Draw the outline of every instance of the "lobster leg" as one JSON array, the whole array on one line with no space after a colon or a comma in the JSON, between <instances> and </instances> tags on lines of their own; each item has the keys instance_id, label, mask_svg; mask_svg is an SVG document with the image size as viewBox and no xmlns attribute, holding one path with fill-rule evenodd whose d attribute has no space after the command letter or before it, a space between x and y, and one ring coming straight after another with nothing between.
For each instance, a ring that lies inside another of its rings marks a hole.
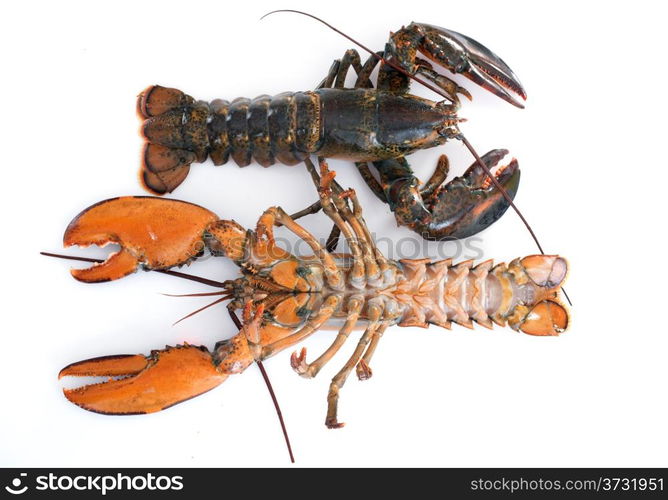
<instances>
[{"instance_id":1,"label":"lobster leg","mask_svg":"<svg viewBox=\"0 0 668 500\"><path fill-rule=\"evenodd\" d=\"M337 247L340 235L340 229L335 225L333 225L332 229L327 239L325 247L328 252L333 253Z\"/></svg>"},{"instance_id":2,"label":"lobster leg","mask_svg":"<svg viewBox=\"0 0 668 500\"><path fill-rule=\"evenodd\" d=\"M325 88L344 88L347 75L350 68L353 67L357 75L357 79L354 88L372 88L372 84L370 80L370 75L381 60L371 54L362 66L359 54L356 49L348 49L342 58L334 61L327 75L317 87L318 89ZM383 52L377 52L377 56L382 57Z\"/></svg>"},{"instance_id":3,"label":"lobster leg","mask_svg":"<svg viewBox=\"0 0 668 500\"><path fill-rule=\"evenodd\" d=\"M368 346L362 358L358 363L356 367L356 373L360 381L367 380L372 377L372 371L369 364L379 342L389 324L388 322L383 322L380 326L374 333Z\"/></svg>"},{"instance_id":4,"label":"lobster leg","mask_svg":"<svg viewBox=\"0 0 668 500\"><path fill-rule=\"evenodd\" d=\"M352 216L342 196L343 190L334 180L334 174L330 172L324 158L318 156L321 172L320 176L316 171L314 165L308 158L304 160L308 170L318 190L320 198L320 206L323 210L334 222L334 227L328 239L326 247L327 251L332 251L335 247L340 233L344 234L351 250L353 261L352 271L348 276L349 281L352 286L361 289L365 287L367 279L375 282L379 277L378 264L370 249L374 245L363 221L361 225ZM351 197L357 202L354 191L348 190L345 195ZM333 189L337 194L332 196ZM381 265L381 270L386 270Z\"/></svg>"},{"instance_id":5,"label":"lobster leg","mask_svg":"<svg viewBox=\"0 0 668 500\"><path fill-rule=\"evenodd\" d=\"M346 51L341 60L336 60L330 69L330 71L327 77L318 88L344 88L346 77L351 66L358 75L362 70L361 60L358 52L354 48Z\"/></svg>"},{"instance_id":6,"label":"lobster leg","mask_svg":"<svg viewBox=\"0 0 668 500\"><path fill-rule=\"evenodd\" d=\"M362 216L362 210L353 190L343 191L333 180L334 175L330 172L324 159L320 158L320 181L319 192L323 208L346 236L352 248L352 243L358 244L363 251L364 268L366 280L372 287L382 284L381 275L384 279L389 277L390 266L375 245ZM380 321L386 306L381 298L367 300L366 313L369 323L353 354L341 371L333 378L328 395L328 406L326 425L330 428L338 428L343 426L337 419L339 392L353 368L357 367L357 372L360 379L370 378L371 372L368 363L381 337L391 320ZM291 357L291 364L298 373L308 376L314 376L334 355L345 341L357 320L355 310L350 314L334 342L326 352L311 365L305 363L306 350L302 350L298 357L294 352ZM348 204L348 200L352 205L352 211Z\"/></svg>"},{"instance_id":7,"label":"lobster leg","mask_svg":"<svg viewBox=\"0 0 668 500\"><path fill-rule=\"evenodd\" d=\"M370 187L373 193L384 203L388 203L388 200L382 187L371 171L367 162L355 162L355 165L366 184Z\"/></svg>"},{"instance_id":8,"label":"lobster leg","mask_svg":"<svg viewBox=\"0 0 668 500\"><path fill-rule=\"evenodd\" d=\"M381 271L386 283L393 282L394 278L393 268L389 266L386 258L377 248L362 216L362 209L358 201L354 190L349 190L344 193L336 193L333 198L337 207L341 212L348 223L353 227L356 234L359 239L368 250L373 252L373 256L369 255L369 259L375 259L375 266L370 267L375 274L377 268ZM389 323L386 321L381 323L378 329L374 331L369 344L363 356L359 361L356 366L357 375L360 380L365 380L371 377L372 372L368 364L383 334ZM327 172L327 165L323 160L321 163L322 176L324 179ZM350 200L353 208L352 211L347 207L349 206L340 199L344 196ZM376 280L372 280L368 277L370 284L372 281L376 285L382 284Z\"/></svg>"},{"instance_id":9,"label":"lobster leg","mask_svg":"<svg viewBox=\"0 0 668 500\"><path fill-rule=\"evenodd\" d=\"M456 109L460 106L459 94L463 95L472 101L472 97L467 89L460 86L454 81L451 79L434 71L429 63L423 60L417 61L418 66L417 73L421 76L425 77L433 82L446 93Z\"/></svg>"},{"instance_id":10,"label":"lobster leg","mask_svg":"<svg viewBox=\"0 0 668 500\"><path fill-rule=\"evenodd\" d=\"M333 253L338 243L341 232L340 228L334 223L326 241L325 248L328 253ZM319 188L320 184L320 178L311 160L307 156L304 160L307 170L311 176L316 188ZM318 210L322 209L322 204L321 200L319 200L311 206L317 206ZM308 209L305 209L297 213L300 215ZM296 220L295 214L294 213L291 217Z\"/></svg>"},{"instance_id":11,"label":"lobster leg","mask_svg":"<svg viewBox=\"0 0 668 500\"><path fill-rule=\"evenodd\" d=\"M322 208L320 201L317 201L309 206L290 215L290 216L294 221L302 217L313 214L318 213Z\"/></svg>"},{"instance_id":12,"label":"lobster leg","mask_svg":"<svg viewBox=\"0 0 668 500\"><path fill-rule=\"evenodd\" d=\"M353 262L351 270L348 274L348 278L349 284L358 289L365 289L369 270L367 266L368 262L364 254L361 243L357 236L343 218L340 212L340 204L344 203L338 196L332 197L332 183L334 174L328 171L326 164L322 158L319 158L321 168L320 185L318 189L323 210L332 220L339 229L346 239L351 250ZM338 200L338 204L333 200Z\"/></svg>"},{"instance_id":13,"label":"lobster leg","mask_svg":"<svg viewBox=\"0 0 668 500\"><path fill-rule=\"evenodd\" d=\"M429 198L445 181L449 172L449 161L447 155L444 154L439 157L435 171L430 178L425 184L420 191L420 195L424 198Z\"/></svg>"},{"instance_id":14,"label":"lobster leg","mask_svg":"<svg viewBox=\"0 0 668 500\"><path fill-rule=\"evenodd\" d=\"M380 57L382 57L383 53L382 51L378 51L375 56L371 54L364 63L360 72L358 72L358 77L355 84L355 88L373 88L373 85L370 79L371 74L380 62Z\"/></svg>"},{"instance_id":15,"label":"lobster leg","mask_svg":"<svg viewBox=\"0 0 668 500\"><path fill-rule=\"evenodd\" d=\"M344 191L333 179L335 174L330 172L324 158L318 156L321 172L319 176L310 160L305 160L306 165L318 190L321 200L321 206L326 207L326 213L335 223L334 228L344 233L353 251L354 265L354 272L349 275L352 286L361 287L365 281L373 285L379 284L380 277L387 280L392 269L387 260L377 248L361 214L361 209L354 190L350 189ZM348 205L348 200L352 203L353 209L352 212ZM361 272L362 264L364 268L364 274L362 278ZM362 258L360 263L360 255L359 248L362 252Z\"/></svg>"},{"instance_id":16,"label":"lobster leg","mask_svg":"<svg viewBox=\"0 0 668 500\"><path fill-rule=\"evenodd\" d=\"M312 363L306 363L306 348L302 348L298 356L296 351L291 354L291 367L301 376L307 378L312 378L316 376L326 363L330 361L347 340L350 333L357 323L364 303L364 297L354 295L349 298L345 305L348 316L345 323L338 333L335 339L328 349Z\"/></svg>"},{"instance_id":17,"label":"lobster leg","mask_svg":"<svg viewBox=\"0 0 668 500\"><path fill-rule=\"evenodd\" d=\"M337 415L338 411L338 403L340 391L353 368L357 365L365 350L369 342L381 324L379 321L383 312L383 303L372 298L367 304L369 323L354 352L344 366L335 376L331 382L327 398L328 404L327 414L325 423L327 427L331 429L343 427L345 424L338 421Z\"/></svg>"},{"instance_id":18,"label":"lobster leg","mask_svg":"<svg viewBox=\"0 0 668 500\"><path fill-rule=\"evenodd\" d=\"M316 87L316 89L327 88L331 88L338 73L339 68L342 61L338 60L334 60L327 75Z\"/></svg>"},{"instance_id":19,"label":"lobster leg","mask_svg":"<svg viewBox=\"0 0 668 500\"><path fill-rule=\"evenodd\" d=\"M266 235L269 245L273 245L274 240L273 233L273 227L277 222L284 226L308 244L311 248L316 256L323 264L326 278L329 285L336 290L342 290L345 284L345 281L341 272L338 268L334 259L330 253L321 245L313 235L296 222L280 207L271 207L264 212L257 224L257 235L261 237Z\"/></svg>"},{"instance_id":20,"label":"lobster leg","mask_svg":"<svg viewBox=\"0 0 668 500\"><path fill-rule=\"evenodd\" d=\"M369 282L375 285L380 285L380 280L376 278L378 269L383 280L387 282L394 279L395 268L389 265L389 262L376 246L372 236L362 216L362 212L361 207L357 199L356 193L352 188L341 194L352 203L352 211L348 208L347 204L343 204L342 211L362 242L369 255L368 259L373 263L370 266L371 271L368 276Z\"/></svg>"},{"instance_id":21,"label":"lobster leg","mask_svg":"<svg viewBox=\"0 0 668 500\"><path fill-rule=\"evenodd\" d=\"M296 220L307 215L318 213L323 208L319 199L318 201L301 210L289 215L294 220ZM340 229L334 224L327 239L325 246L326 252L333 253L338 243L338 239L340 235ZM310 164L312 169L314 169L313 165L307 157L304 163Z\"/></svg>"},{"instance_id":22,"label":"lobster leg","mask_svg":"<svg viewBox=\"0 0 668 500\"><path fill-rule=\"evenodd\" d=\"M369 272L367 279L370 284L374 286L380 286L384 283L393 283L396 277L396 267L392 266L376 245L361 214L361 209L354 190L350 189L344 193L346 198L350 200L353 210L351 211L347 205L343 205L343 211L347 219L358 235L367 253L370 264L368 268Z\"/></svg>"},{"instance_id":23,"label":"lobster leg","mask_svg":"<svg viewBox=\"0 0 668 500\"><path fill-rule=\"evenodd\" d=\"M326 252L333 253L338 243L338 239L340 235L340 229L334 224L327 239L325 246ZM322 208L321 202L317 201L306 208L289 215L294 221L304 216L314 214L319 212ZM311 161L306 159L305 161Z\"/></svg>"},{"instance_id":24,"label":"lobster leg","mask_svg":"<svg viewBox=\"0 0 668 500\"><path fill-rule=\"evenodd\" d=\"M331 294L325 300L322 306L316 315L308 319L306 325L296 332L275 342L263 346L261 350L260 359L265 359L282 350L303 340L319 329L329 319L340 304L341 298L340 294Z\"/></svg>"}]
</instances>

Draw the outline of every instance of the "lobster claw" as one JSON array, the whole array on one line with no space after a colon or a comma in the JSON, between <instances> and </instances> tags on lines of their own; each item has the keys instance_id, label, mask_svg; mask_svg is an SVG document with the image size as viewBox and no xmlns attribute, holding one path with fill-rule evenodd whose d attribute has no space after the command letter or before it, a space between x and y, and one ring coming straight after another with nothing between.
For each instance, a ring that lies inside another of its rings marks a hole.
<instances>
[{"instance_id":1,"label":"lobster claw","mask_svg":"<svg viewBox=\"0 0 668 500\"><path fill-rule=\"evenodd\" d=\"M227 374L223 373L215 366L211 353L203 346L184 345L151 352L150 356L136 355L122 355L101 357L74 363L62 369L58 378L66 376L94 376L121 377L104 382L64 390L65 397L73 403L87 410L104 414L141 414L157 412L213 389L227 378Z\"/></svg>"},{"instance_id":2,"label":"lobster claw","mask_svg":"<svg viewBox=\"0 0 668 500\"><path fill-rule=\"evenodd\" d=\"M404 47L417 44L417 50L434 62L457 74L461 74L487 90L508 102L520 108L524 107L515 95L526 101L526 93L518 78L504 61L490 50L472 38L451 30L427 24L417 23L412 23L398 32L393 37L397 51L406 50L398 48L397 40L401 39L410 41ZM418 68L413 67L413 72ZM407 52L406 56L411 57Z\"/></svg>"},{"instance_id":3,"label":"lobster claw","mask_svg":"<svg viewBox=\"0 0 668 500\"><path fill-rule=\"evenodd\" d=\"M212 353L205 347L186 344L153 351L149 356L137 355L120 355L99 357L71 364L61 370L58 377L75 376L111 377L108 381L64 390L64 394L68 400L84 409L97 413L118 415L141 414L157 412L204 393L218 386L230 375L242 372L256 360L261 353L257 344L260 340L264 306L253 307L252 302L248 302L244 312L244 323L241 331L231 338L217 343Z\"/></svg>"},{"instance_id":4,"label":"lobster claw","mask_svg":"<svg viewBox=\"0 0 668 500\"><path fill-rule=\"evenodd\" d=\"M429 204L433 220L432 225L432 231L440 232L441 227L448 228L448 237L465 238L484 230L495 222L503 215L510 205L499 189L491 181L484 170L475 161L463 175L452 180L435 194L435 201ZM519 186L520 172L517 160L513 158L508 165L496 169L493 175L511 198L515 197ZM498 149L489 152L480 158L490 170L497 166L509 151Z\"/></svg>"},{"instance_id":5,"label":"lobster claw","mask_svg":"<svg viewBox=\"0 0 668 500\"><path fill-rule=\"evenodd\" d=\"M387 194L399 225L407 226L427 239L436 240L465 238L486 229L503 215L510 205L503 195L490 180L485 172L476 162L461 176L457 177L441 188L423 197L419 189L417 181L413 176L395 180ZM494 176L510 197L514 198L519 186L520 172L517 161L513 159L509 164L496 169ZM480 158L491 171L508 154L507 150L495 149Z\"/></svg>"},{"instance_id":6,"label":"lobster claw","mask_svg":"<svg viewBox=\"0 0 668 500\"><path fill-rule=\"evenodd\" d=\"M114 280L134 272L141 266L147 269L163 269L185 264L199 255L204 247L204 232L219 219L215 214L199 206L185 202L148 197L122 197L103 201L84 210L70 223L64 235L64 246L88 246L93 244L103 246L112 243L120 244L121 250L113 254L104 262L85 269L74 269L70 272L77 280L85 282L98 282Z\"/></svg>"}]
</instances>

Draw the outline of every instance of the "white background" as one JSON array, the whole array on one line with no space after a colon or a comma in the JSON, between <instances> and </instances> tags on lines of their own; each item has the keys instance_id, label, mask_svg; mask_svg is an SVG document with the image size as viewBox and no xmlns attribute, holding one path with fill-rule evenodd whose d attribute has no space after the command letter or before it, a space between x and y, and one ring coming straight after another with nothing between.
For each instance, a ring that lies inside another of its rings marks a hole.
<instances>
[{"instance_id":1,"label":"white background","mask_svg":"<svg viewBox=\"0 0 668 500\"><path fill-rule=\"evenodd\" d=\"M282 13L259 22L260 15L274 8L301 8L321 16L375 49L382 49L389 33L412 20L444 26L472 36L498 53L515 70L529 93L526 110L518 110L462 79L475 98L461 109L464 132L480 152L506 146L519 160L524 173L516 202L533 225L547 251L567 256L572 267L567 288L574 302L571 330L557 338L535 338L504 329L389 329L373 359L374 378L362 384L352 377L341 393L340 416L349 425L334 432L323 426L328 382L350 353L355 340L315 380L300 379L289 367L289 350L266 362L285 414L299 466L668 466L665 258L666 25L660 2L346 2L134 2L106 8L92 2L5 2L0 13L1 97L2 312L0 466L285 466L287 457L272 405L255 366L213 391L158 414L113 418L83 411L63 398L57 372L72 361L108 354L141 353L185 340L209 346L237 332L221 306L172 327L173 321L205 303L205 299L165 297L159 294L209 291L206 286L146 272L109 284L83 285L69 277L70 263L39 256L39 250L60 251L64 227L84 207L112 196L144 194L136 178L141 147L134 98L144 87L156 83L179 88L202 100L311 89L351 44L307 18ZM303 167L213 166L198 164L173 197L197 203L251 228L264 208L278 203L291 213L315 201L315 192ZM534 245L516 215L510 212L472 243L484 256L453 244L425 243L414 256L447 256L510 259L536 252ZM348 162L330 162L343 185L357 188L369 227L379 236L423 243L397 226L388 208L377 200ZM450 153L454 172L460 174L472 160L461 145L453 143L409 158L420 178L429 178L439 153ZM236 277L236 268L221 258L191 265L189 272L221 279ZM312 358L328 346L335 333L322 331L306 341ZM323 236L331 224L321 214L304 220L308 228ZM68 253L95 255L95 251L72 250ZM436 98L418 87L414 92Z\"/></svg>"}]
</instances>

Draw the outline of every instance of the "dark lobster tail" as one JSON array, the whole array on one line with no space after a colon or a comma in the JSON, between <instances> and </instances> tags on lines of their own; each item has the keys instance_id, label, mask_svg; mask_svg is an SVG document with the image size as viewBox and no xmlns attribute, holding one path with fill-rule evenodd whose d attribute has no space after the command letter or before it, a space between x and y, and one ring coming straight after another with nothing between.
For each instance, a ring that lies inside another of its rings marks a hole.
<instances>
[{"instance_id":1,"label":"dark lobster tail","mask_svg":"<svg viewBox=\"0 0 668 500\"><path fill-rule=\"evenodd\" d=\"M223 165L230 158L241 167L249 165L253 159L260 165L267 167L277 162L292 165L299 163L318 147L320 132L318 96L310 92L284 93L274 96L262 95L253 99L237 98L230 102L218 99L211 102L197 101L179 90L155 85L148 88L138 96L138 112L144 121L141 131L146 141L143 153L140 176L146 188L156 194L163 194L173 191L187 176L191 164L204 162L209 156L215 165Z\"/></svg>"}]
</instances>

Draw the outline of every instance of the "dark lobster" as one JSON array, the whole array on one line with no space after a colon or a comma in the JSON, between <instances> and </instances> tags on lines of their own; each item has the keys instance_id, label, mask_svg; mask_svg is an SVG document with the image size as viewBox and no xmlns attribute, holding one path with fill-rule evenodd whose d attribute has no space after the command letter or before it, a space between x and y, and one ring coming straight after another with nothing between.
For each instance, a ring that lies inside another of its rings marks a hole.
<instances>
[{"instance_id":1,"label":"dark lobster","mask_svg":"<svg viewBox=\"0 0 668 500\"><path fill-rule=\"evenodd\" d=\"M272 97L265 95L250 99L198 101L178 90L152 85L138 97L138 111L144 119L142 132L146 140L141 176L146 187L156 195L171 192L186 178L191 164L211 158L215 165L223 165L231 157L240 166L247 166L253 160L266 167L278 162L293 166L314 154L321 158L340 158L354 161L364 179L378 197L389 204L399 225L406 226L429 239L463 238L481 231L497 220L508 208L509 202L490 181L481 167L475 163L461 176L444 185L448 170L448 158L443 154L432 177L422 186L404 157L417 150L441 145L450 139L461 138L458 123L459 93L471 99L468 91L434 70L431 63L418 57L418 53L454 73L461 74L515 106L523 107L513 94L525 99L526 95L518 79L500 58L475 40L453 31L425 24L413 23L392 34L384 51L378 53L386 62L381 63L378 56L370 56L363 65L356 50L348 50L342 59L335 61L327 76L315 91L283 93ZM410 77L416 75L428 81L450 98L445 101L435 102L408 94ZM514 198L521 174L514 158L507 166L498 168L495 174L501 186ZM489 169L496 167L508 151L496 150L482 158ZM350 67L358 74L354 89L343 88ZM373 87L369 76L380 62L377 88ZM370 172L369 161L376 168L378 179Z\"/></svg>"}]
</instances>

